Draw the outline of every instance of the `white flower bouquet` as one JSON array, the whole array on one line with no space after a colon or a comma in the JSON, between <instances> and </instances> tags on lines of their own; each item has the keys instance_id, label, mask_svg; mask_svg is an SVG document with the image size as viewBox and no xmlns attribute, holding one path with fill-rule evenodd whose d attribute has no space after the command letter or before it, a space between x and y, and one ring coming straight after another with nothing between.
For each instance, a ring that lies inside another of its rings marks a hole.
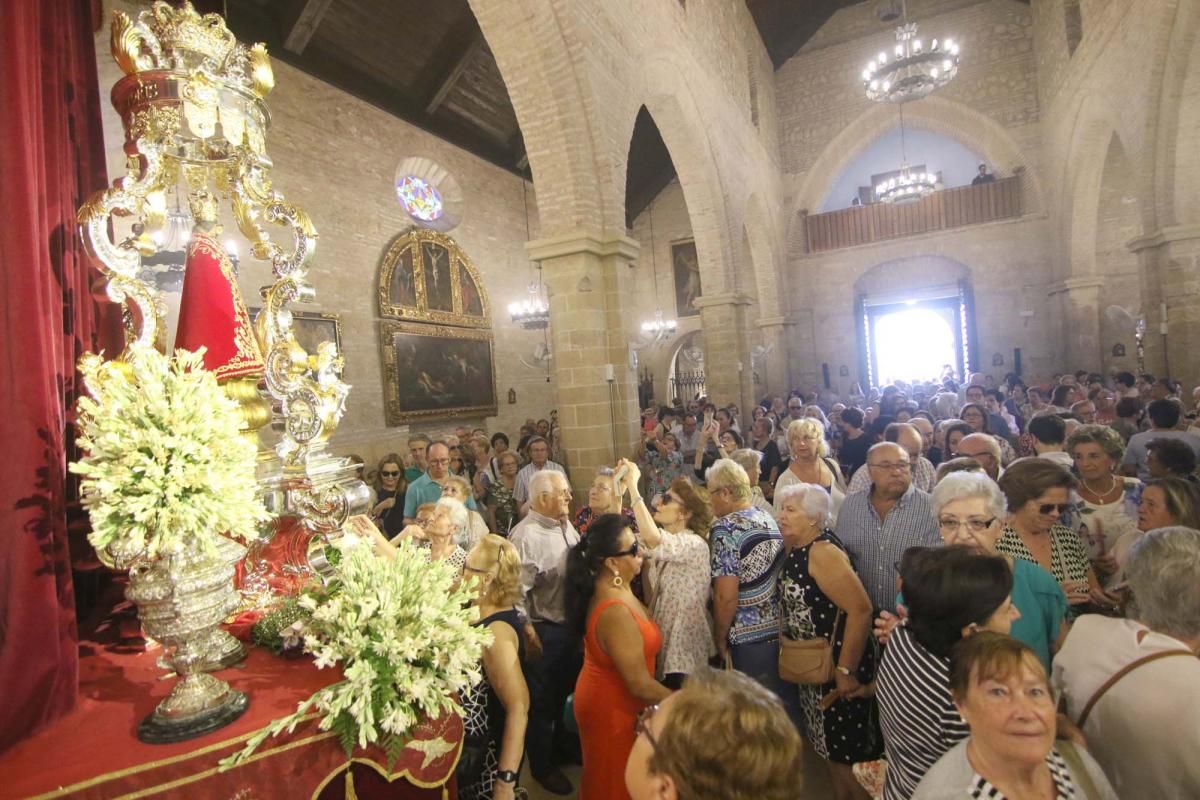
<instances>
[{"instance_id":1,"label":"white flower bouquet","mask_svg":"<svg viewBox=\"0 0 1200 800\"><path fill-rule=\"evenodd\" d=\"M426 716L435 717L446 711L461 711L454 696L479 681L481 652L491 641L491 632L471 624L478 616L467 587L454 585L459 571L445 561L430 562L410 540L402 543L394 559L378 558L366 541L344 548L335 589L322 595L304 594L299 602L313 614L305 624L305 650L315 655L318 669L342 665L344 679L320 690L300 704L292 715L275 721L249 739L244 749L220 762L223 769L242 762L269 737L293 731L311 709L321 714L320 730L333 730L348 755L357 747L379 744L393 763L407 743L409 730Z\"/></svg>"},{"instance_id":2,"label":"white flower bouquet","mask_svg":"<svg viewBox=\"0 0 1200 800\"><path fill-rule=\"evenodd\" d=\"M93 526L89 540L98 553L119 554L124 567L139 559L149 560L190 547L215 555L215 537L224 532L246 538L268 514L260 501L255 476L256 445L239 434L240 417L237 403L225 395L214 375L203 368L202 353L179 350L172 359L152 348L133 346L124 361L106 361L96 354L85 355L79 363L89 394L79 399L79 445L87 454L69 468L82 476L81 492Z\"/></svg>"}]
</instances>

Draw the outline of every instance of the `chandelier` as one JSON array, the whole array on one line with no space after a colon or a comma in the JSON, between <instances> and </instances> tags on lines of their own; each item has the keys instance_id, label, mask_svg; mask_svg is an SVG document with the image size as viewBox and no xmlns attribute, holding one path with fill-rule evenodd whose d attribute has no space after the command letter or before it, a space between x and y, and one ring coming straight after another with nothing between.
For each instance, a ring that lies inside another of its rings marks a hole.
<instances>
[{"instance_id":1,"label":"chandelier","mask_svg":"<svg viewBox=\"0 0 1200 800\"><path fill-rule=\"evenodd\" d=\"M539 280L528 285L529 297L525 300L513 302L508 305L508 310L512 321L527 330L536 330L548 328L550 318L548 305L543 297L539 265Z\"/></svg>"},{"instance_id":2,"label":"chandelier","mask_svg":"<svg viewBox=\"0 0 1200 800\"><path fill-rule=\"evenodd\" d=\"M957 73L959 62L959 45L949 38L941 41L935 38L927 48L917 36L918 25L907 21L906 3L903 9L904 23L896 28L894 55L889 59L887 52L880 52L876 59L869 62L862 73L863 88L871 101L900 103L923 98L949 83Z\"/></svg>"},{"instance_id":3,"label":"chandelier","mask_svg":"<svg viewBox=\"0 0 1200 800\"><path fill-rule=\"evenodd\" d=\"M874 187L877 202L890 203L913 201L921 199L936 191L938 178L935 174L923 171L913 172L908 165L903 114L903 104L899 108L901 151L901 167L896 175L881 182Z\"/></svg>"},{"instance_id":4,"label":"chandelier","mask_svg":"<svg viewBox=\"0 0 1200 800\"><path fill-rule=\"evenodd\" d=\"M674 318L666 318L659 302L659 295L654 240L653 209L654 201L652 200L648 208L650 233L651 266L657 307L652 318L643 322L641 326L641 340L638 346L641 348L661 346L674 336L678 326Z\"/></svg>"}]
</instances>

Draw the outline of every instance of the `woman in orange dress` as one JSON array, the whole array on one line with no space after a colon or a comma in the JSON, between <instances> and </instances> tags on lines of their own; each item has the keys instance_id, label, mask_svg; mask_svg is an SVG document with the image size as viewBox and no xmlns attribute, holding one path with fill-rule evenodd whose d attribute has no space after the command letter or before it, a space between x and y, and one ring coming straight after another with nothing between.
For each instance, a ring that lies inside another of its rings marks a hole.
<instances>
[{"instance_id":1,"label":"woman in orange dress","mask_svg":"<svg viewBox=\"0 0 1200 800\"><path fill-rule=\"evenodd\" d=\"M671 692L654 679L656 657L661 645L661 634L645 608L629 588L633 578L641 572L642 561L637 540L623 515L604 514L592 521L586 538L573 548L568 559L566 597L568 623L584 638L584 664L576 684L574 707L583 751L583 770L580 800L621 800L629 798L624 782L625 763L634 744L636 719L641 710L666 698Z\"/></svg>"}]
</instances>

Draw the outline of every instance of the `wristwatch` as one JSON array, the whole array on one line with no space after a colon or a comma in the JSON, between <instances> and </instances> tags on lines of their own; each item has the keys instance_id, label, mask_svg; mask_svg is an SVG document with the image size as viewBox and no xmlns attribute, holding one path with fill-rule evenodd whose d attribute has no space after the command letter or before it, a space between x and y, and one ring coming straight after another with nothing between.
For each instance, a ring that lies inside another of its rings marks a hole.
<instances>
[{"instance_id":1,"label":"wristwatch","mask_svg":"<svg viewBox=\"0 0 1200 800\"><path fill-rule=\"evenodd\" d=\"M495 776L497 780L504 783L515 784L519 778L518 773L510 770L497 770Z\"/></svg>"},{"instance_id":2,"label":"wristwatch","mask_svg":"<svg viewBox=\"0 0 1200 800\"><path fill-rule=\"evenodd\" d=\"M852 671L848 668L842 665L838 665L834 667L836 671L846 676L852 676Z\"/></svg>"}]
</instances>

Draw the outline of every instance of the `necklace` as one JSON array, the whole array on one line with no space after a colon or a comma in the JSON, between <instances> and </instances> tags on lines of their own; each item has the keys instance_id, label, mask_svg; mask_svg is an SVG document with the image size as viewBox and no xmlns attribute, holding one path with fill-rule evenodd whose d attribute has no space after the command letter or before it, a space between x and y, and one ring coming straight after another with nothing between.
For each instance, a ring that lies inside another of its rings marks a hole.
<instances>
[{"instance_id":1,"label":"necklace","mask_svg":"<svg viewBox=\"0 0 1200 800\"><path fill-rule=\"evenodd\" d=\"M1117 483L1115 475L1110 472L1110 485L1106 491L1102 493L1095 491L1085 479L1083 482L1083 487L1094 496L1098 498L1102 498L1107 496L1113 492L1117 487Z\"/></svg>"}]
</instances>

